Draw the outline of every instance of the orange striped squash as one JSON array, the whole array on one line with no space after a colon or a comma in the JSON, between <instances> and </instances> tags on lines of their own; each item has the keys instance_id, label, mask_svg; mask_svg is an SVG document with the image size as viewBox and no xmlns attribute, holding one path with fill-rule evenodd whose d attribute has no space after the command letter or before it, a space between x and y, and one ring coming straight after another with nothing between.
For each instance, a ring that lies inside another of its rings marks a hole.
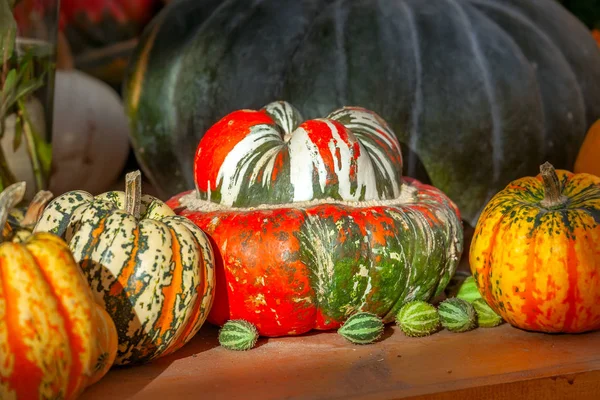
<instances>
[{"instance_id":1,"label":"orange striped squash","mask_svg":"<svg viewBox=\"0 0 600 400\"><path fill-rule=\"evenodd\" d=\"M212 305L214 290L214 258L211 246L205 233L184 217L176 216L170 208L157 198L141 194L139 170L127 175L127 192L114 191L95 196L83 191L68 192L50 202L35 227L34 232L46 231L58 234L66 240L85 275L97 300L105 307L117 326L119 346L115 364L119 365L144 363L175 351L185 344L202 326Z\"/></svg>"},{"instance_id":2,"label":"orange striped squash","mask_svg":"<svg viewBox=\"0 0 600 400\"><path fill-rule=\"evenodd\" d=\"M562 170L555 171L549 163L545 163L537 177L527 177L514 181L493 197L484 209L477 223L470 250L471 269L481 293L490 306L507 321L517 327L531 331L576 333L600 329L600 177L584 173L576 174Z\"/></svg>"},{"instance_id":3,"label":"orange striped squash","mask_svg":"<svg viewBox=\"0 0 600 400\"><path fill-rule=\"evenodd\" d=\"M15 399L74 399L88 386L102 378L113 364L117 349L117 333L114 323L102 307L95 302L86 281L65 242L57 236L49 233L25 234L23 230L6 225L9 209L21 200L25 191L25 183L10 185L0 196L0 223L3 228L3 241L0 245L0 398L4 400Z\"/></svg>"}]
</instances>

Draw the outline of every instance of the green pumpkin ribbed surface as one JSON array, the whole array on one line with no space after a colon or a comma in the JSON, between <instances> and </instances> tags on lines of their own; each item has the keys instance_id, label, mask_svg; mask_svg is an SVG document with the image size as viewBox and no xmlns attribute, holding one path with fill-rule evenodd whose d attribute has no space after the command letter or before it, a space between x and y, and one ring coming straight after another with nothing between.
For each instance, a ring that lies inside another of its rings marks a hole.
<instances>
[{"instance_id":1,"label":"green pumpkin ribbed surface","mask_svg":"<svg viewBox=\"0 0 600 400\"><path fill-rule=\"evenodd\" d=\"M476 282L473 276L470 276L464 280L459 289L455 297L462 299L471 303L477 299L481 299L481 295L476 284Z\"/></svg>"},{"instance_id":2,"label":"green pumpkin ribbed surface","mask_svg":"<svg viewBox=\"0 0 600 400\"><path fill-rule=\"evenodd\" d=\"M224 324L219 333L219 337L218 338L220 345L228 349L242 351L251 349L255 346L259 336L257 329L254 325L244 320L230 320Z\"/></svg>"},{"instance_id":3,"label":"green pumpkin ribbed surface","mask_svg":"<svg viewBox=\"0 0 600 400\"><path fill-rule=\"evenodd\" d=\"M383 333L384 329L384 324L381 318L372 313L364 312L360 312L349 317L343 325L338 329L338 333L347 340L355 344L367 344L372 343L379 339Z\"/></svg>"},{"instance_id":4,"label":"green pumpkin ribbed surface","mask_svg":"<svg viewBox=\"0 0 600 400\"><path fill-rule=\"evenodd\" d=\"M494 327L500 325L503 321L502 317L495 312L487 303L483 298L473 300L472 304L476 312L477 316L477 323L479 327L485 328Z\"/></svg>"},{"instance_id":5,"label":"green pumpkin ribbed surface","mask_svg":"<svg viewBox=\"0 0 600 400\"><path fill-rule=\"evenodd\" d=\"M452 332L465 332L474 329L477 325L477 318L474 306L465 300L457 298L449 298L440 303L438 307L438 311L442 326Z\"/></svg>"},{"instance_id":6,"label":"green pumpkin ribbed surface","mask_svg":"<svg viewBox=\"0 0 600 400\"><path fill-rule=\"evenodd\" d=\"M440 318L438 312L434 306L424 301L411 301L402 306L396 317L396 323L407 336L414 337L420 337L427 336L439 330L440 326Z\"/></svg>"}]
</instances>

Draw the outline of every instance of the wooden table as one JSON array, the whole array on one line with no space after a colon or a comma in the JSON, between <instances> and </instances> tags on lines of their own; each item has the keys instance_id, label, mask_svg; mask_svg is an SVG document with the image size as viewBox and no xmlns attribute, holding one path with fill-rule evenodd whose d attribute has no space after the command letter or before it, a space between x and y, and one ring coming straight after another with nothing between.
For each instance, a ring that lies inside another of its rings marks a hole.
<instances>
[{"instance_id":1,"label":"wooden table","mask_svg":"<svg viewBox=\"0 0 600 400\"><path fill-rule=\"evenodd\" d=\"M481 328L465 333L439 332L426 338L408 338L394 326L388 326L382 340L375 344L359 346L350 344L334 332L311 333L303 336L259 340L257 347L247 352L228 351L217 344L217 328L206 325L192 341L176 353L147 365L113 370L101 381L87 390L80 399L142 399L146 400L193 399L395 399L403 398L438 399L532 400L539 399L600 399L600 332L576 335L555 335L524 332L505 324L496 328Z\"/></svg>"}]
</instances>

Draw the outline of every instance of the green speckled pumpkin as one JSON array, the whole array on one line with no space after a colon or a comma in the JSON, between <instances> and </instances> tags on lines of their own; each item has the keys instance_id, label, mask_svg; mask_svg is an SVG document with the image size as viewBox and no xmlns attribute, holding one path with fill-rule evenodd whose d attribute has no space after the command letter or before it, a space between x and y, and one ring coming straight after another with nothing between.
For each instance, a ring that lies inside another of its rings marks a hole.
<instances>
[{"instance_id":1,"label":"green speckled pumpkin","mask_svg":"<svg viewBox=\"0 0 600 400\"><path fill-rule=\"evenodd\" d=\"M395 0L383 1L281 0L181 0L172 2L148 25L134 53L124 84L124 99L131 126L131 137L136 156L151 181L165 198L194 188L193 162L198 141L215 122L236 109L257 108L280 98L295 104L307 118L317 118L345 105L361 106L377 112L388 122L404 146L407 175L438 187L457 203L465 220L473 224L488 198L514 179L536 173L538 165L549 159L557 168L571 169L587 130L600 116L600 51L586 27L555 0Z\"/></svg>"},{"instance_id":2,"label":"green speckled pumpkin","mask_svg":"<svg viewBox=\"0 0 600 400\"><path fill-rule=\"evenodd\" d=\"M217 282L215 300L209 316L210 322L220 325L231 319L243 319L256 325L262 336L296 335L314 329L323 330L336 329L351 315L359 311L370 312L391 323L402 304L412 300L427 300L442 292L455 270L462 251L463 233L459 212L453 202L438 189L401 175L402 161L399 143L387 124L374 112L358 107L344 107L322 118L304 121L290 103L274 102L259 110L237 110L224 117L209 130L198 145L194 167L197 190L182 193L167 202L177 213L190 219L211 237L216 257Z\"/></svg>"},{"instance_id":3,"label":"green speckled pumpkin","mask_svg":"<svg viewBox=\"0 0 600 400\"><path fill-rule=\"evenodd\" d=\"M75 259L79 264L98 302L103 305L116 324L119 338L118 352L115 365L139 364L173 352L189 341L206 320L214 296L214 256L206 234L185 218L174 215L173 211L161 201L149 195L141 195L140 175L138 170L127 175L127 190L109 192L95 196L83 191L68 192L52 200L45 209L33 232L47 231L59 235L67 241Z\"/></svg>"}]
</instances>

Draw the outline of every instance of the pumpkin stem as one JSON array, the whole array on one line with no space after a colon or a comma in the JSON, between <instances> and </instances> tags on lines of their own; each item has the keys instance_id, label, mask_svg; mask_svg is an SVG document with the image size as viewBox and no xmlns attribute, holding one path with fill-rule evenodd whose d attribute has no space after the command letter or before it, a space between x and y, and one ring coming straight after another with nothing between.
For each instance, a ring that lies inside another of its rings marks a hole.
<instances>
[{"instance_id":1,"label":"pumpkin stem","mask_svg":"<svg viewBox=\"0 0 600 400\"><path fill-rule=\"evenodd\" d=\"M37 223L49 201L53 198L53 192L42 190L37 192L33 199L30 203L26 213L20 225L25 228L33 227Z\"/></svg>"},{"instance_id":2,"label":"pumpkin stem","mask_svg":"<svg viewBox=\"0 0 600 400\"><path fill-rule=\"evenodd\" d=\"M25 194L26 188L26 182L18 182L6 187L0 194L0 231L4 232L8 217L11 210L13 208L21 202Z\"/></svg>"},{"instance_id":3,"label":"pumpkin stem","mask_svg":"<svg viewBox=\"0 0 600 400\"><path fill-rule=\"evenodd\" d=\"M546 162L540 166L540 170L543 181L544 189L544 198L541 202L541 205L547 208L557 208L563 206L568 200L566 196L562 195L561 184L554 168L549 162Z\"/></svg>"},{"instance_id":4,"label":"pumpkin stem","mask_svg":"<svg viewBox=\"0 0 600 400\"><path fill-rule=\"evenodd\" d=\"M126 196L125 211L132 215L139 221L140 216L141 196L141 174L139 170L137 170L127 173L125 179L126 183L125 198Z\"/></svg>"}]
</instances>

